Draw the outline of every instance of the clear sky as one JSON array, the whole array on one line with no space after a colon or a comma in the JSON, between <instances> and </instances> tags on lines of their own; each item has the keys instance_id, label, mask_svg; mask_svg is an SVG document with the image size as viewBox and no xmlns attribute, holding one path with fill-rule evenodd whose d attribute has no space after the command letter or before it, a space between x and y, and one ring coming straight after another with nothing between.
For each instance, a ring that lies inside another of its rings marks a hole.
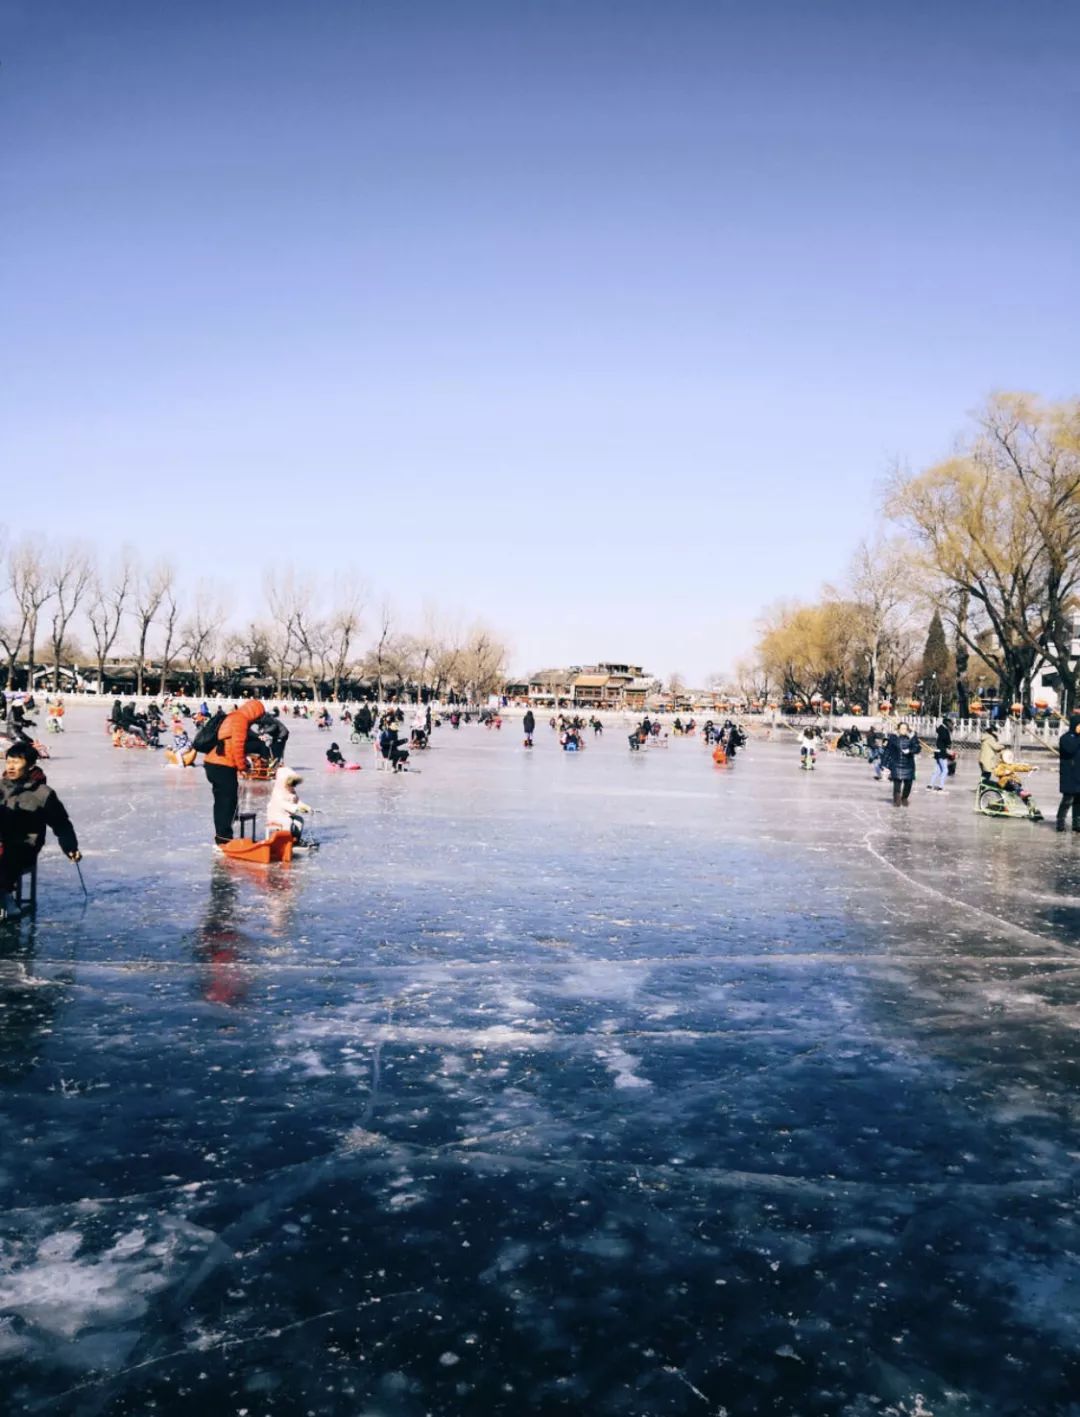
<instances>
[{"instance_id":1,"label":"clear sky","mask_svg":"<svg viewBox=\"0 0 1080 1417\"><path fill-rule=\"evenodd\" d=\"M1080 6L1069 1L877 0L606 0L318 0L0 0L0 517L11 526L173 554L188 575L227 579L247 609L269 563L355 570L411 616L425 598L487 617L512 643L514 669L608 657L698 679L748 648L759 608L838 576L874 513L877 481L895 457L917 464L946 452L969 411L996 387L1077 394L1080 298Z\"/></svg>"}]
</instances>

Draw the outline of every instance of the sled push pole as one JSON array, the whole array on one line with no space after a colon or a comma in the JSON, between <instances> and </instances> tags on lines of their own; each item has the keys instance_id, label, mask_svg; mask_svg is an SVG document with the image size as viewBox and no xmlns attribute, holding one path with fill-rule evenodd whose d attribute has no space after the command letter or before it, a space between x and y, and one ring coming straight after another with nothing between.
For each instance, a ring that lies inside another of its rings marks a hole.
<instances>
[{"instance_id":1,"label":"sled push pole","mask_svg":"<svg viewBox=\"0 0 1080 1417\"><path fill-rule=\"evenodd\" d=\"M249 836L247 828L250 826L250 840L254 842L256 838L255 830L256 812L239 813L237 818L241 840Z\"/></svg>"},{"instance_id":2,"label":"sled push pole","mask_svg":"<svg viewBox=\"0 0 1080 1417\"><path fill-rule=\"evenodd\" d=\"M21 910L35 911L37 902L37 860L35 859L27 869L20 874L15 884L15 900Z\"/></svg>"}]
</instances>

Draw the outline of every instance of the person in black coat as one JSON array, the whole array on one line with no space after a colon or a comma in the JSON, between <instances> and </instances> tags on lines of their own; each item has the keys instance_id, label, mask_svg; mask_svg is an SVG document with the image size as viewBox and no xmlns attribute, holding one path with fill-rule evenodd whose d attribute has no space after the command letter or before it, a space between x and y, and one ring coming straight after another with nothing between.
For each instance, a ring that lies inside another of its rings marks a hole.
<instances>
[{"instance_id":1,"label":"person in black coat","mask_svg":"<svg viewBox=\"0 0 1080 1417\"><path fill-rule=\"evenodd\" d=\"M286 747L289 736L289 730L280 717L274 714L265 714L249 725L248 731L245 741L245 752L247 756L284 762Z\"/></svg>"},{"instance_id":2,"label":"person in black coat","mask_svg":"<svg viewBox=\"0 0 1080 1417\"><path fill-rule=\"evenodd\" d=\"M868 760L873 768L873 774L876 781L881 779L884 765L883 760L883 735L874 725L868 731L866 742Z\"/></svg>"},{"instance_id":3,"label":"person in black coat","mask_svg":"<svg viewBox=\"0 0 1080 1417\"><path fill-rule=\"evenodd\" d=\"M53 831L61 848L71 861L78 862L81 858L76 834L65 808L37 765L37 752L30 743L16 742L8 750L0 783L0 910L0 919L16 913L13 895L21 874L31 868L44 844L47 826Z\"/></svg>"},{"instance_id":4,"label":"person in black coat","mask_svg":"<svg viewBox=\"0 0 1080 1417\"><path fill-rule=\"evenodd\" d=\"M921 744L917 734L913 733L907 724L900 724L896 733L888 736L883 758L884 765L889 771L892 778L894 806L907 806L916 773L915 757L921 752Z\"/></svg>"},{"instance_id":5,"label":"person in black coat","mask_svg":"<svg viewBox=\"0 0 1080 1417\"><path fill-rule=\"evenodd\" d=\"M1080 833L1080 713L1075 712L1070 715L1068 731L1062 735L1059 741L1059 785L1062 795L1057 814L1056 824L1058 832L1066 832L1066 821L1070 808L1072 813L1072 830Z\"/></svg>"},{"instance_id":6,"label":"person in black coat","mask_svg":"<svg viewBox=\"0 0 1080 1417\"><path fill-rule=\"evenodd\" d=\"M524 746L532 748L533 744L533 737L535 730L535 718L531 708L526 710L523 720Z\"/></svg>"},{"instance_id":7,"label":"person in black coat","mask_svg":"<svg viewBox=\"0 0 1080 1417\"><path fill-rule=\"evenodd\" d=\"M927 790L944 791L947 778L952 746L951 721L946 715L937 729L934 756L935 767Z\"/></svg>"}]
</instances>

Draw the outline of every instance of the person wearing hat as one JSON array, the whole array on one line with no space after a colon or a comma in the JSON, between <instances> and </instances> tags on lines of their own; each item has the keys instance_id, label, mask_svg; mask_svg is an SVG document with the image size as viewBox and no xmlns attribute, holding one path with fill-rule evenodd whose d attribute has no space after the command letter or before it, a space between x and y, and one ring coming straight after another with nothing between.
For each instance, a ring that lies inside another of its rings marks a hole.
<instances>
[{"instance_id":1,"label":"person wearing hat","mask_svg":"<svg viewBox=\"0 0 1080 1417\"><path fill-rule=\"evenodd\" d=\"M992 720L987 723L980 741L979 764L983 782L995 782L995 773L1005 759L1006 750L997 733L997 724Z\"/></svg>"},{"instance_id":2,"label":"person wearing hat","mask_svg":"<svg viewBox=\"0 0 1080 1417\"><path fill-rule=\"evenodd\" d=\"M66 856L75 863L82 859L75 831L65 808L38 765L38 755L32 744L19 740L7 750L3 777L0 784L0 919L17 913L14 894L19 878L32 867L45 842L46 827L52 830Z\"/></svg>"},{"instance_id":3,"label":"person wearing hat","mask_svg":"<svg viewBox=\"0 0 1080 1417\"><path fill-rule=\"evenodd\" d=\"M927 790L944 791L951 757L952 743L951 729L952 721L946 714L937 728L934 755L934 767Z\"/></svg>"},{"instance_id":4,"label":"person wearing hat","mask_svg":"<svg viewBox=\"0 0 1080 1417\"><path fill-rule=\"evenodd\" d=\"M301 834L299 817L312 811L311 807L299 799L295 788L303 781L302 776L291 768L283 766L277 770L274 786L267 811L267 823L269 831L289 831L298 839Z\"/></svg>"}]
</instances>

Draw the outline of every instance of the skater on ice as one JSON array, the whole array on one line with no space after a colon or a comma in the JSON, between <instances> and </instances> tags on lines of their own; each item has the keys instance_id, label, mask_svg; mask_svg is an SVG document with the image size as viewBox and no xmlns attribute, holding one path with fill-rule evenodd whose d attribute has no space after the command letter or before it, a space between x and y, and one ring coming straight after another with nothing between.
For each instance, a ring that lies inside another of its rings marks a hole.
<instances>
[{"instance_id":1,"label":"skater on ice","mask_svg":"<svg viewBox=\"0 0 1080 1417\"><path fill-rule=\"evenodd\" d=\"M17 912L14 896L20 875L32 868L45 842L46 828L51 829L67 858L76 864L81 858L76 834L65 807L53 789L48 786L45 774L37 765L38 755L31 745L18 741L7 750L4 775L0 784L0 918L6 919Z\"/></svg>"}]
</instances>

